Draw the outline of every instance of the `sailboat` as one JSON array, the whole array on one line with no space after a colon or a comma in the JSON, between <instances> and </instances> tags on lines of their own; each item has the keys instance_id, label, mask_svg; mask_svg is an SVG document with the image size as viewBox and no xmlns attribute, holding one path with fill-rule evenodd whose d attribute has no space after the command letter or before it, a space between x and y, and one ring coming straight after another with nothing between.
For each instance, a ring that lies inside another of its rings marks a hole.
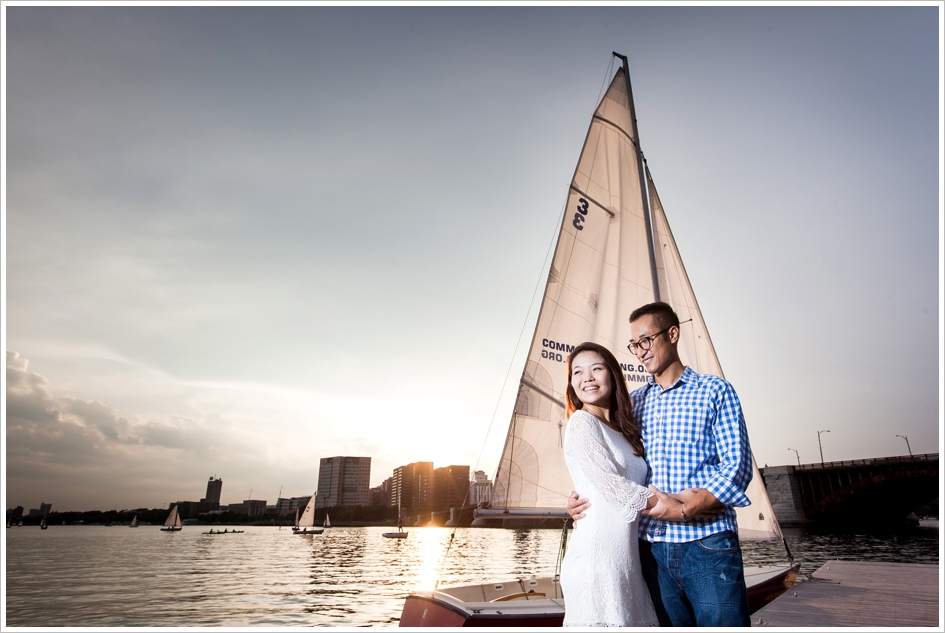
<instances>
[{"instance_id":1,"label":"sailboat","mask_svg":"<svg viewBox=\"0 0 945 633\"><path fill-rule=\"evenodd\" d=\"M129 527L133 528L137 528L138 526L137 519L137 515L134 515L134 516L129 525Z\"/></svg>"},{"instance_id":2,"label":"sailboat","mask_svg":"<svg viewBox=\"0 0 945 633\"><path fill-rule=\"evenodd\" d=\"M326 511L326 515L323 524L323 528L331 528L330 519L328 514Z\"/></svg>"},{"instance_id":3,"label":"sailboat","mask_svg":"<svg viewBox=\"0 0 945 633\"><path fill-rule=\"evenodd\" d=\"M682 362L698 372L722 376L722 370L642 152L626 57L613 53L623 61L594 113L568 192L567 204L541 305L493 487L491 507L474 511L474 526L521 527L538 523L561 525L568 517L564 506L573 484L564 458L566 370L566 357L578 344L589 340L603 345L616 354L631 392L648 381L645 369L627 349L630 313L637 307L659 300L671 304L682 322L679 349ZM561 626L565 608L564 596L556 577L519 579L411 593L405 602L399 626ZM784 543L758 468L753 462L753 477L747 493L753 504L738 511L739 538L779 538ZM786 565L745 569L752 613L794 585L799 568L787 553Z\"/></svg>"},{"instance_id":4,"label":"sailboat","mask_svg":"<svg viewBox=\"0 0 945 633\"><path fill-rule=\"evenodd\" d=\"M178 508L178 504L174 504L161 530L167 532L182 531L182 526Z\"/></svg>"},{"instance_id":5,"label":"sailboat","mask_svg":"<svg viewBox=\"0 0 945 633\"><path fill-rule=\"evenodd\" d=\"M300 517L297 515L296 524L293 528L293 533L298 534L322 534L325 528L315 528L314 525L315 522L314 513L316 498L316 494L313 494Z\"/></svg>"},{"instance_id":6,"label":"sailboat","mask_svg":"<svg viewBox=\"0 0 945 633\"><path fill-rule=\"evenodd\" d=\"M41 519L40 526L40 527L43 531L44 530L48 529L48 525L47 527L45 516Z\"/></svg>"},{"instance_id":7,"label":"sailboat","mask_svg":"<svg viewBox=\"0 0 945 633\"><path fill-rule=\"evenodd\" d=\"M399 538L397 539L407 538L409 532L403 531L403 520L401 506L401 501L400 490L398 487L398 528L396 532L386 532L381 535L387 538Z\"/></svg>"}]
</instances>

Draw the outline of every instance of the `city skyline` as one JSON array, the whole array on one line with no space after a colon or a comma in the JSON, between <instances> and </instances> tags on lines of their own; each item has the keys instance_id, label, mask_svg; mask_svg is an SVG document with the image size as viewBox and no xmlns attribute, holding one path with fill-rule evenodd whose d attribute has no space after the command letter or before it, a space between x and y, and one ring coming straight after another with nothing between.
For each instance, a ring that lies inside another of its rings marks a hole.
<instances>
[{"instance_id":1,"label":"city skyline","mask_svg":"<svg viewBox=\"0 0 945 633\"><path fill-rule=\"evenodd\" d=\"M4 7L7 74L4 195L6 403L4 421L6 507L49 502L57 508L160 506L215 472L236 492L317 489L319 459L335 455L372 455L372 488L391 470L418 457L495 473L537 309L531 304L593 109L614 51L628 55L643 149L722 366L741 397L756 462L771 465L826 461L907 454L940 450L941 327L940 10L936 7L872 7L30 7Z\"/></svg>"}]
</instances>

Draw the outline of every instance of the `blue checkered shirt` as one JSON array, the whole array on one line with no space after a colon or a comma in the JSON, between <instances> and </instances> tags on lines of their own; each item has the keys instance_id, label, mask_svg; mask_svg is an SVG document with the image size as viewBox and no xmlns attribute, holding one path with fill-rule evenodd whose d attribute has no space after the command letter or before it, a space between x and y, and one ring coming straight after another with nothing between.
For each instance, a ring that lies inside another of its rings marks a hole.
<instances>
[{"instance_id":1,"label":"blue checkered shirt","mask_svg":"<svg viewBox=\"0 0 945 633\"><path fill-rule=\"evenodd\" d=\"M688 522L663 521L642 515L639 526L640 536L650 541L681 543L688 542L727 530L738 533L734 506L746 506L751 504L745 492L752 477L752 461L746 426L738 397L730 383L717 376L698 373L686 367L682 375L672 386L665 390L650 376L646 385L632 393L634 417L640 423L649 472L646 482L669 494L688 488L705 488L725 505L725 510L709 519L692 519Z\"/></svg>"}]
</instances>

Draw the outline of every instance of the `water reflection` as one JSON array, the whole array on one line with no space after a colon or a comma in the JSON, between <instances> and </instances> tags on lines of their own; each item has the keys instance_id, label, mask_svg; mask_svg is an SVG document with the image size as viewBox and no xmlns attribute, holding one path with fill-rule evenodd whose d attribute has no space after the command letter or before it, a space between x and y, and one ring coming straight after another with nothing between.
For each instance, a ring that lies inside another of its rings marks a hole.
<instances>
[{"instance_id":1,"label":"water reflection","mask_svg":"<svg viewBox=\"0 0 945 633\"><path fill-rule=\"evenodd\" d=\"M385 528L330 528L320 535L297 535L273 528L247 527L244 534L205 535L195 526L173 534L161 533L157 527L143 526L135 530L87 526L51 526L46 532L33 527L6 530L6 613L8 626L155 626L396 626L406 596L411 591L458 584L484 583L553 575L560 542L560 530L457 529L447 557L451 528L411 528L408 539L384 539ZM938 528L876 535L819 534L785 529L786 540L805 573L811 573L831 559L937 563ZM747 541L742 543L746 564L782 564L786 558L780 542Z\"/></svg>"}]
</instances>

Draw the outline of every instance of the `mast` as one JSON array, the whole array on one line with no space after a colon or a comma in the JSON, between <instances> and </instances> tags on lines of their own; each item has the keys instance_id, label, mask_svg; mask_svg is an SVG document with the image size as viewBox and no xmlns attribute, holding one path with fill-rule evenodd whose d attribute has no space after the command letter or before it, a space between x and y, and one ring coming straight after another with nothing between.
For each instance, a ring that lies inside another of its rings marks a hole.
<instances>
[{"instance_id":1,"label":"mast","mask_svg":"<svg viewBox=\"0 0 945 633\"><path fill-rule=\"evenodd\" d=\"M645 176L643 154L637 124L637 120L632 92L627 56L613 52L613 55L622 60L626 80L634 143L636 149L638 170L642 202L644 211L644 216L654 297L655 302L661 301L655 253L652 214L648 192L648 182Z\"/></svg>"}]
</instances>

